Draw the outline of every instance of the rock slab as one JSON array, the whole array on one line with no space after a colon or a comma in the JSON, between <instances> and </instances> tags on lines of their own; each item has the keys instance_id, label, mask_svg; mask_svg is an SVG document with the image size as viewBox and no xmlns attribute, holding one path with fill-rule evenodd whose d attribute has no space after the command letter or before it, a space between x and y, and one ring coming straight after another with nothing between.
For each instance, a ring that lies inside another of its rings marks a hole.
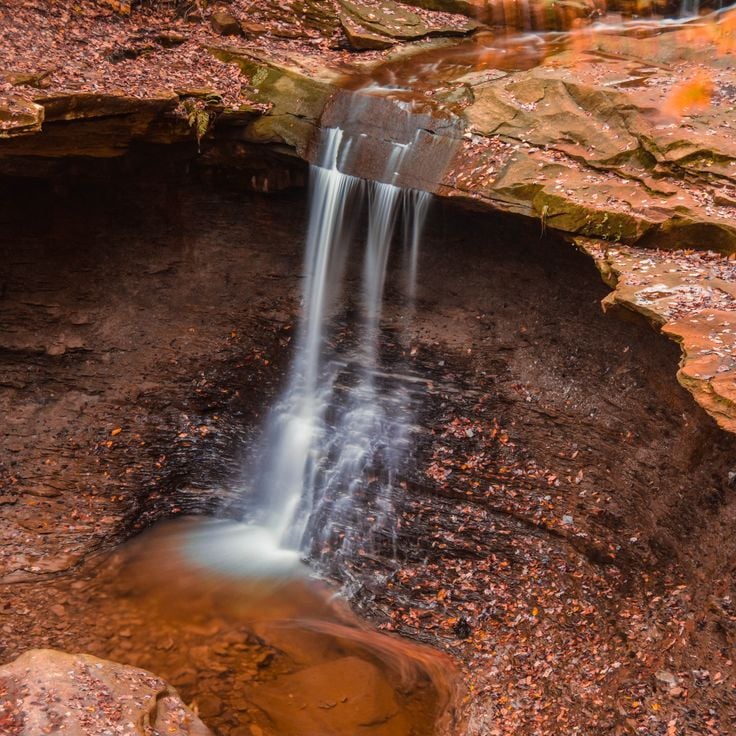
<instances>
[{"instance_id":1,"label":"rock slab","mask_svg":"<svg viewBox=\"0 0 736 736\"><path fill-rule=\"evenodd\" d=\"M39 734L63 733L69 736L102 736L106 734L122 734L129 736L212 736L211 732L183 702L177 692L161 679L146 671L82 654L73 654L47 649L29 650L11 663L0 667L0 732L6 736L35 736Z\"/></svg>"}]
</instances>

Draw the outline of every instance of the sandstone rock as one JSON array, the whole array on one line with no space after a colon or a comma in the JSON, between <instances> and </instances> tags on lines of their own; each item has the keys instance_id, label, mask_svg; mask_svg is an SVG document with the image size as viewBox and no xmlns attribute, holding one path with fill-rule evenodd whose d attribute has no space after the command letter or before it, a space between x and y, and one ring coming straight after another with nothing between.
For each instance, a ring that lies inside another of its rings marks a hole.
<instances>
[{"instance_id":1,"label":"sandstone rock","mask_svg":"<svg viewBox=\"0 0 736 736\"><path fill-rule=\"evenodd\" d=\"M125 94L101 94L85 92L71 92L38 97L36 102L24 102L23 107L29 120L23 125L15 118L3 129L3 109L0 105L0 138L11 138L7 141L0 141L0 158L14 156L52 157L75 156L109 157L123 155L133 141L144 139L152 143L180 142L192 139L192 132L186 121L170 114L176 107L180 98L176 93L165 93L145 99L136 98ZM31 136L21 134L39 132L43 122L43 135Z\"/></svg>"},{"instance_id":2,"label":"sandstone rock","mask_svg":"<svg viewBox=\"0 0 736 736\"><path fill-rule=\"evenodd\" d=\"M336 89L337 74L324 70L320 73L311 73L300 67L298 57L292 57L292 64L285 64L263 59L246 51L214 46L209 49L220 60L237 63L250 80L252 95L257 101L270 104L268 112L244 127L243 139L259 143L281 143L293 148L299 155L305 156L326 102Z\"/></svg>"},{"instance_id":3,"label":"sandstone rock","mask_svg":"<svg viewBox=\"0 0 736 736\"><path fill-rule=\"evenodd\" d=\"M338 27L339 22L336 16L334 3L330 0L294 0L291 6L295 14L302 18L305 26L316 31L325 37L331 37Z\"/></svg>"},{"instance_id":4,"label":"sandstone rock","mask_svg":"<svg viewBox=\"0 0 736 736\"><path fill-rule=\"evenodd\" d=\"M41 130L41 126L44 119L44 109L41 105L16 97L10 97L0 103L0 138L9 138L15 136L32 134Z\"/></svg>"},{"instance_id":5,"label":"sandstone rock","mask_svg":"<svg viewBox=\"0 0 736 736\"><path fill-rule=\"evenodd\" d=\"M268 32L268 26L264 25L264 24L252 21L242 21L240 24L242 31L249 36L259 36Z\"/></svg>"},{"instance_id":6,"label":"sandstone rock","mask_svg":"<svg viewBox=\"0 0 736 736\"><path fill-rule=\"evenodd\" d=\"M736 284L733 279L734 262L714 253L675 253L621 245L614 246L579 238L575 243L593 258L604 280L613 290L603 301L604 309L621 308L641 314L682 347L683 356L678 374L678 381L692 393L696 401L726 430L736 432L736 304Z\"/></svg>"},{"instance_id":7,"label":"sandstone rock","mask_svg":"<svg viewBox=\"0 0 736 736\"><path fill-rule=\"evenodd\" d=\"M238 21L230 12L223 10L217 10L212 13L210 20L213 30L220 35L227 36L240 35L242 30Z\"/></svg>"},{"instance_id":8,"label":"sandstone rock","mask_svg":"<svg viewBox=\"0 0 736 736\"><path fill-rule=\"evenodd\" d=\"M736 433L736 312L717 310L704 310L693 315L667 324L662 328L664 333L680 343L683 351L683 356L677 376L680 383L691 392L698 403L726 430Z\"/></svg>"},{"instance_id":9,"label":"sandstone rock","mask_svg":"<svg viewBox=\"0 0 736 736\"><path fill-rule=\"evenodd\" d=\"M736 251L736 221L733 208L725 198L736 185L736 139L715 132L732 130L736 123L734 106L715 97L709 106L695 110L669 110L681 80L678 74L687 75L694 56L703 65L712 64L712 76L727 85L736 85L736 67L705 42L694 50L683 29L660 39L590 37L590 48L555 54L553 62L494 78L479 78L478 70L457 80L468 84L470 103L463 108L469 127L464 149L447 178L445 194L484 201L497 208L539 218L544 228L613 241L669 248L708 248L725 252ZM484 63L492 69L500 58L491 47ZM605 66L599 63L598 53L607 53ZM662 66L652 67L654 59L662 59Z\"/></svg>"},{"instance_id":10,"label":"sandstone rock","mask_svg":"<svg viewBox=\"0 0 736 736\"><path fill-rule=\"evenodd\" d=\"M0 72L0 81L5 81L14 86L20 87L25 86L34 87L39 89L49 85L48 77L51 72L47 70L38 72L20 72L16 71Z\"/></svg>"},{"instance_id":11,"label":"sandstone rock","mask_svg":"<svg viewBox=\"0 0 736 736\"><path fill-rule=\"evenodd\" d=\"M145 99L135 98L124 93L116 94L100 94L88 92L76 92L72 93L51 95L38 98L37 102L43 106L45 113L45 123L60 120L66 121L73 120L114 116L139 114L143 112L156 114L164 110L172 109L178 101L177 95L173 93L166 93Z\"/></svg>"},{"instance_id":12,"label":"sandstone rock","mask_svg":"<svg viewBox=\"0 0 736 736\"><path fill-rule=\"evenodd\" d=\"M13 662L0 668L0 714L13 736L35 736L42 733L63 733L72 736L96 736L109 733L139 734L143 736L211 736L211 732L184 704L177 693L161 679L146 671L81 654L74 655L54 650L40 649L27 652Z\"/></svg>"},{"instance_id":13,"label":"sandstone rock","mask_svg":"<svg viewBox=\"0 0 736 736\"><path fill-rule=\"evenodd\" d=\"M167 48L172 48L180 45L187 41L187 36L176 31L162 31L155 36L155 40L163 46Z\"/></svg>"},{"instance_id":14,"label":"sandstone rock","mask_svg":"<svg viewBox=\"0 0 736 736\"><path fill-rule=\"evenodd\" d=\"M380 0L380 2L362 2L358 0L340 0L340 21L351 46L357 50L386 48L401 40L412 41L430 36L447 35L464 35L478 28L476 21L467 21L460 23L448 23L427 21L406 7L391 0Z\"/></svg>"},{"instance_id":15,"label":"sandstone rock","mask_svg":"<svg viewBox=\"0 0 736 736\"><path fill-rule=\"evenodd\" d=\"M342 13L340 16L340 21L349 45L353 50L379 50L389 48L396 42L390 38L368 30L355 21L355 20L349 13Z\"/></svg>"}]
</instances>

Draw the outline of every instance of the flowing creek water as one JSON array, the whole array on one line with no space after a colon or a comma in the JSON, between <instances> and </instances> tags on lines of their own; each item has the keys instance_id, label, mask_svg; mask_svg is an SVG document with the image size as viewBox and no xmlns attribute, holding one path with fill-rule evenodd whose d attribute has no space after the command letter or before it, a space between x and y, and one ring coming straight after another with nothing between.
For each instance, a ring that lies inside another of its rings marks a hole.
<instances>
[{"instance_id":1,"label":"flowing creek water","mask_svg":"<svg viewBox=\"0 0 736 736\"><path fill-rule=\"evenodd\" d=\"M392 247L403 246L404 344L409 344L423 227L431 196L427 192L399 187L403 171L416 169L416 150L421 152L425 174L439 180L462 131L453 120L439 134L422 128L408 104L392 101L400 127L393 141L385 135L377 151L368 135L356 132L359 119L371 114L374 101L386 105L383 90L374 88L349 96L348 133L341 127L323 127L317 165L312 167L301 314L285 388L269 413L263 433L244 470L243 521L193 524L145 543L146 549L173 542L177 552L164 557L182 560L197 580L191 587L209 589L213 583L198 579L207 572L233 578L231 604L260 630L287 627L307 650L314 637L340 643L343 655L322 674L318 667L304 673L287 700L271 691L266 709L280 734L336 733L417 734L448 728L457 693L451 666L440 654L390 639L361 627L344 606L332 600L337 593L309 580L305 559L313 569L342 580L344 593L351 589L342 560L379 550L390 559L396 556L396 515L394 499L412 440L415 403L422 378L393 361L389 367L381 358L383 299ZM348 328L355 336L347 350L336 351L337 317L346 313L345 273L347 261L361 261L360 278L350 299L353 311ZM372 182L344 172L358 169L366 156L377 158L382 175ZM336 686L340 692L317 705L300 703L299 685L322 698ZM319 709L338 709L324 717Z\"/></svg>"},{"instance_id":2,"label":"flowing creek water","mask_svg":"<svg viewBox=\"0 0 736 736\"><path fill-rule=\"evenodd\" d=\"M258 465L254 471L256 500L248 514L260 523L252 531L260 541L259 554L268 556L271 548L280 556L286 551L315 555L335 536L344 554L354 554L358 548L370 546L370 536L380 530L390 538L394 515L391 497L398 469L407 451L412 414L410 393L400 375L388 376L379 361L379 341L383 294L389 255L399 210L403 208L409 246L407 295L413 294L418 252L428 193L405 191L391 183L365 182L340 171L339 160L355 141L343 142L343 130L333 128L325 130L321 165L314 167L305 265L304 316L297 333L295 352L287 388L270 416ZM358 336L354 350L338 357L329 352L332 302L342 298L342 275L352 230L359 216L358 205L365 200L368 208ZM405 149L398 143L387 162L387 178L393 178ZM370 474L372 487L370 502L357 503L356 497Z\"/></svg>"},{"instance_id":3,"label":"flowing creek water","mask_svg":"<svg viewBox=\"0 0 736 736\"><path fill-rule=\"evenodd\" d=\"M243 661L213 664L214 672L235 674L231 687L245 687L249 694L239 699L245 714L229 710L227 717L251 722L250 733L259 734L264 715L277 734L429 734L449 727L458 693L452 665L442 654L371 631L358 621L336 594L338 590L318 581L302 561L308 559L313 570L335 573L349 592L349 577L341 573L341 560L373 551L376 544L393 557L396 543L394 493L411 441L415 387L423 379L393 362L390 368L380 358L382 304L392 246L402 247L404 316L408 321L413 313L422 229L431 195L395 185L404 164L412 161L411 141L392 142L385 162L384 181L367 181L342 172L342 162L361 154L362 139L333 126L324 130L319 165L313 166L301 317L285 388L266 418L262 439L252 449L243 474L243 521L187 521L166 525L134 541L117 556L115 575L104 574L103 595L120 598L119 579L126 579L124 596L134 598L133 609L166 627L178 626L178 637L194 636L189 645L211 664L212 651ZM356 340L345 350L335 351L334 316L344 314L344 276L348 259L363 262L351 321ZM283 664L270 668L266 683L253 687L253 675L264 662L270 664L276 650ZM152 557L168 561L154 576L142 560ZM211 714L212 698L204 695L204 715ZM207 633L236 647L212 644ZM238 626L250 633L239 639Z\"/></svg>"}]
</instances>

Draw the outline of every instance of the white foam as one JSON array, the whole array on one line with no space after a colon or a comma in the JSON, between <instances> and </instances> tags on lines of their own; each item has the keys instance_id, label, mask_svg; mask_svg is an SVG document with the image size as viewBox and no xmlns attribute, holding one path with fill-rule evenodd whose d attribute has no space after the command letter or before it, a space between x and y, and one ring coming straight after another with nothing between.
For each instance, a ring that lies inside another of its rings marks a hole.
<instances>
[{"instance_id":1,"label":"white foam","mask_svg":"<svg viewBox=\"0 0 736 736\"><path fill-rule=\"evenodd\" d=\"M196 564L230 576L241 576L249 578L299 577L305 574L306 570L296 550L282 548L272 529L228 520L208 520L200 523L193 529L188 530L184 542L184 552L189 559Z\"/></svg>"}]
</instances>

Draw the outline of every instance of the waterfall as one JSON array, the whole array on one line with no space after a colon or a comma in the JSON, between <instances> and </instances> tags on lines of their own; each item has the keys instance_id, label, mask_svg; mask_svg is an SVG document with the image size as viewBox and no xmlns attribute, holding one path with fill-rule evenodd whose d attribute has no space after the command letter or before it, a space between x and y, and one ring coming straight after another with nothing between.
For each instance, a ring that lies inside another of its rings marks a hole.
<instances>
[{"instance_id":1,"label":"waterfall","mask_svg":"<svg viewBox=\"0 0 736 736\"><path fill-rule=\"evenodd\" d=\"M697 17L700 12L700 7L699 0L681 0L679 16L682 19L687 19Z\"/></svg>"},{"instance_id":2,"label":"waterfall","mask_svg":"<svg viewBox=\"0 0 736 736\"><path fill-rule=\"evenodd\" d=\"M312 167L308 231L304 264L303 308L285 390L270 413L252 480L253 492L246 522L257 537L259 549L254 554L280 557L288 553L318 557L325 547L349 552L368 547L376 534L390 544L395 479L408 448L412 414L412 391L405 378L382 368L380 357L381 322L389 259L398 222L403 220L406 270L404 303L408 314L413 311L421 234L431 195L394 185L410 144L396 142L386 160L384 181L368 181L341 172L341 162L361 149L362 139L336 127L324 129L319 164ZM343 281L354 240L364 240L359 292L353 306L359 315L350 326L353 337L349 347L336 351L334 322L342 313ZM365 238L356 238L356 228L365 220Z\"/></svg>"}]
</instances>

